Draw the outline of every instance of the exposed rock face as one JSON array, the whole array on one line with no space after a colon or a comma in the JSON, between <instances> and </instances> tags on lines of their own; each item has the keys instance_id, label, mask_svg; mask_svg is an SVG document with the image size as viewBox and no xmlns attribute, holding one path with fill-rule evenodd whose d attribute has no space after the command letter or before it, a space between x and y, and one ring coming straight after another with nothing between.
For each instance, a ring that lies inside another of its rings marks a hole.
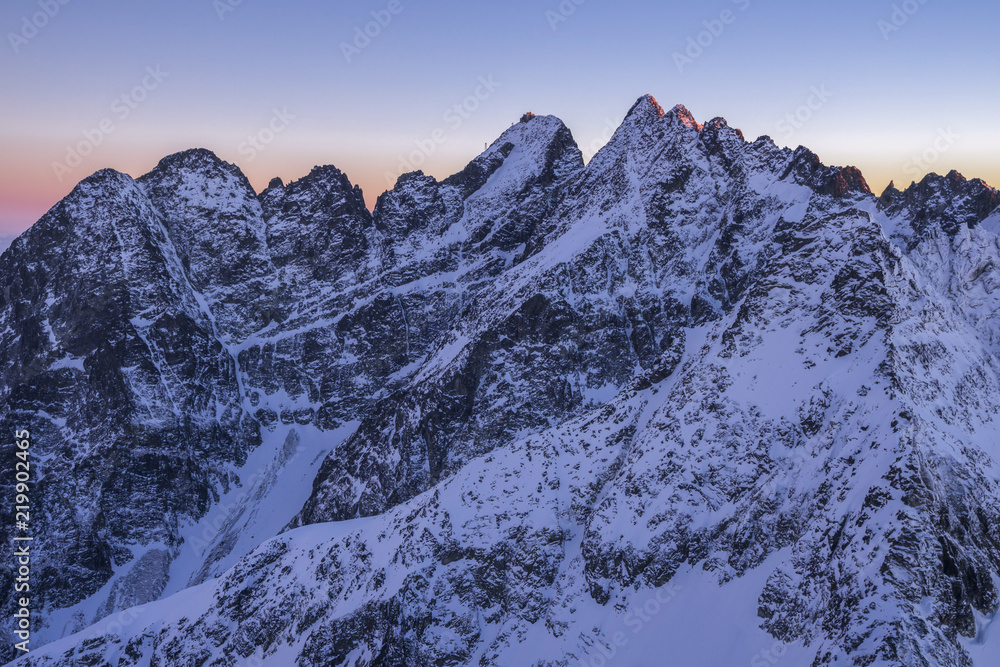
<instances>
[{"instance_id":1,"label":"exposed rock face","mask_svg":"<svg viewBox=\"0 0 1000 667\"><path fill-rule=\"evenodd\" d=\"M131 561L130 545L159 543L167 552L179 548L178 523L183 516L204 513L230 481L231 471L259 441L259 427L241 408L236 363L217 336L215 322L191 281L159 212L130 177L104 170L86 180L15 243L0 261L0 354L2 409L0 416L5 433L28 427L32 433L37 480L32 492L35 559L33 563L34 609L69 607L97 593L116 570ZM147 592L128 595L129 605L158 598L167 580L150 576ZM3 586L12 587L12 571L5 565ZM10 438L3 449L13 459ZM12 478L5 481L5 491L12 491Z\"/></svg>"},{"instance_id":2,"label":"exposed rock face","mask_svg":"<svg viewBox=\"0 0 1000 667\"><path fill-rule=\"evenodd\" d=\"M954 170L945 177L930 173L919 183L914 184L902 193L892 187L884 193L879 205L889 217L904 220L903 225L910 228L904 232L912 246L940 230L952 237L964 227L974 227L1000 206L1000 193L978 179L970 181Z\"/></svg>"},{"instance_id":3,"label":"exposed rock face","mask_svg":"<svg viewBox=\"0 0 1000 667\"><path fill-rule=\"evenodd\" d=\"M171 156L138 182L108 171L93 176L11 247L0 261L4 426L35 425L42 457L36 502L45 509L44 605L78 612L82 625L140 603L127 622L55 641L17 664L236 664L249 659L277 665L577 665L623 653L632 664L662 664L664 645L683 664L746 664L779 639L790 665L983 665L983 625L1000 604L1000 360L1000 194L954 173L874 197L858 169L826 167L808 149L782 150L765 136L751 143L721 118L701 124L681 105L669 111L643 96L605 147L585 166L569 131L558 119L527 114L460 173L440 182L419 172L403 176L368 214L359 190L331 166L255 195L237 169L200 150ZM179 553L191 530L237 484L249 489L193 564ZM304 504L269 510L303 448ZM271 462L251 483L247 456ZM735 640L715 646L710 636L736 627Z\"/></svg>"}]
</instances>

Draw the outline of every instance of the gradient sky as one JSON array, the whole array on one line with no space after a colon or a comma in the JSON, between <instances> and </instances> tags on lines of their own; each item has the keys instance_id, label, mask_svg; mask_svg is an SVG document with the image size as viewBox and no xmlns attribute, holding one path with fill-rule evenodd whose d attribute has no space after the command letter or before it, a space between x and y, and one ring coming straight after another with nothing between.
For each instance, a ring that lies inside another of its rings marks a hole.
<instances>
[{"instance_id":1,"label":"gradient sky","mask_svg":"<svg viewBox=\"0 0 1000 667\"><path fill-rule=\"evenodd\" d=\"M928 172L954 169L1000 186L999 48L995 45L1000 6L991 1L849 0L834 3L752 0L693 2L574 0L479 2L400 0L329 1L189 0L3 0L0 17L0 236L22 232L84 177L107 166L139 177L169 153L200 145L239 165L259 190L274 176L297 179L318 164L335 164L362 186L370 206L401 170L413 166L440 178L457 171L526 111L557 115L568 124L588 158L607 139L636 98L650 92L665 106L684 103L701 122L721 115L752 139L767 133L783 146L809 145L826 163L858 165L877 193L892 179L902 186ZM372 11L392 18L349 62L342 50L373 18ZM87 156L71 157L68 149L83 142ZM122 103L138 85L142 102ZM247 142L250 136L269 141L257 150ZM148 75L148 67L166 74L159 82ZM466 104L465 118L452 107Z\"/></svg>"}]
</instances>

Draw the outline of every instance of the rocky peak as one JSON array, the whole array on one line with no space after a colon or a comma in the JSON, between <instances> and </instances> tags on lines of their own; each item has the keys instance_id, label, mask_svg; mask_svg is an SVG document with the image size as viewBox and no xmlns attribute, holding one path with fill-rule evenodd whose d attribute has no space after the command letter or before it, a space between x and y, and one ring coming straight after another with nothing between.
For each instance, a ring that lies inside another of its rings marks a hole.
<instances>
[{"instance_id":1,"label":"rocky peak","mask_svg":"<svg viewBox=\"0 0 1000 667\"><path fill-rule=\"evenodd\" d=\"M862 173L857 167L852 166L848 166L839 169L832 189L832 194L837 197L842 197L852 194L872 194L870 189Z\"/></svg>"},{"instance_id":2,"label":"rocky peak","mask_svg":"<svg viewBox=\"0 0 1000 667\"><path fill-rule=\"evenodd\" d=\"M381 236L380 260L385 268L426 256L431 248L440 253L437 260L427 262L427 268L439 261L455 261L467 244L482 244L477 251L492 253L493 241L505 248L523 243L533 230L535 217L550 205L549 198L559 187L584 169L582 155L569 129L557 117L532 115L506 130L484 151L459 172L441 181L417 171L401 176L393 188L380 197L374 210L375 224Z\"/></svg>"},{"instance_id":3,"label":"rocky peak","mask_svg":"<svg viewBox=\"0 0 1000 667\"><path fill-rule=\"evenodd\" d=\"M162 222L163 216L135 180L112 170L102 170L87 178L24 235L23 252L5 258L0 267L0 295L17 295L19 313L0 297L0 421L5 429L23 418L44 439L40 451L49 459L33 488L47 508L39 571L43 591L35 599L39 606L65 607L96 594L119 566L127 572L133 546L157 543L176 549L175 523L205 511L226 476L220 468L241 461L252 444L242 431L234 361L218 340L211 316L194 290ZM146 572L145 582L134 582L132 605L158 597L165 584L163 572ZM121 608L114 592L93 602ZM81 616L69 623L90 621Z\"/></svg>"},{"instance_id":4,"label":"rocky peak","mask_svg":"<svg viewBox=\"0 0 1000 667\"><path fill-rule=\"evenodd\" d=\"M722 117L715 117L702 127L700 141L705 145L707 152L711 155L721 157L729 167L736 161L746 145L746 141L742 132L738 129L730 127Z\"/></svg>"},{"instance_id":5,"label":"rocky peak","mask_svg":"<svg viewBox=\"0 0 1000 667\"><path fill-rule=\"evenodd\" d=\"M702 126L704 132L714 135L727 134L731 134L737 137L742 141L746 141L744 135L740 129L734 128L728 125L727 121L721 117L715 117Z\"/></svg>"},{"instance_id":6,"label":"rocky peak","mask_svg":"<svg viewBox=\"0 0 1000 667\"><path fill-rule=\"evenodd\" d=\"M949 236L953 235L963 226L974 227L988 217L1000 204L1000 193L980 179L969 180L954 170L943 176L930 172L918 183L913 183L903 191L894 190L889 197L884 194L879 201L880 208L891 219L906 221L895 231L910 239L911 244L939 229Z\"/></svg>"},{"instance_id":7,"label":"rocky peak","mask_svg":"<svg viewBox=\"0 0 1000 667\"><path fill-rule=\"evenodd\" d=\"M672 145L671 156L682 157L690 140L690 129L700 132L700 127L681 104L666 112L651 95L644 95L634 103L609 141L590 161L587 171L592 176L610 169L620 168L623 161L635 160L641 163L656 159L668 145Z\"/></svg>"},{"instance_id":8,"label":"rocky peak","mask_svg":"<svg viewBox=\"0 0 1000 667\"><path fill-rule=\"evenodd\" d=\"M424 174L421 170L400 175L392 189L379 196L373 211L373 217L376 227L383 236L387 244L395 245L416 231L433 229L440 233L461 214L457 201L449 202L437 179ZM457 194L452 199L459 200Z\"/></svg>"},{"instance_id":9,"label":"rocky peak","mask_svg":"<svg viewBox=\"0 0 1000 667\"><path fill-rule=\"evenodd\" d=\"M963 175L956 170L951 170L945 177L945 179L953 182L958 183L966 182L967 180Z\"/></svg>"},{"instance_id":10,"label":"rocky peak","mask_svg":"<svg viewBox=\"0 0 1000 667\"><path fill-rule=\"evenodd\" d=\"M309 174L280 188L266 190L260 199L267 228L267 244L271 259L278 268L289 268L298 283L304 285L316 280L333 280L354 278L362 267L370 247L369 235L372 228L372 217L366 206L361 188L353 184L342 171L331 165L313 167Z\"/></svg>"},{"instance_id":11,"label":"rocky peak","mask_svg":"<svg viewBox=\"0 0 1000 667\"><path fill-rule=\"evenodd\" d=\"M320 187L326 187L330 189L339 189L342 191L348 191L353 190L355 186L351 183L349 178L340 169L333 165L319 165L314 167L310 170L309 174L290 185L297 183L301 187L306 185Z\"/></svg>"},{"instance_id":12,"label":"rocky peak","mask_svg":"<svg viewBox=\"0 0 1000 667\"><path fill-rule=\"evenodd\" d=\"M220 159L213 151L203 148L196 148L182 151L172 154L160 160L156 167L138 180L142 182L157 182L165 180L175 180L183 175L196 178L219 179L234 179L249 186L249 182L238 166Z\"/></svg>"},{"instance_id":13,"label":"rocky peak","mask_svg":"<svg viewBox=\"0 0 1000 667\"><path fill-rule=\"evenodd\" d=\"M639 97L626 114L626 120L636 114L645 117L654 116L661 119L666 113L664 109L650 93Z\"/></svg>"},{"instance_id":14,"label":"rocky peak","mask_svg":"<svg viewBox=\"0 0 1000 667\"><path fill-rule=\"evenodd\" d=\"M666 112L652 95L644 95L635 102L626 114L622 123L616 132L631 135L638 131L646 135L658 135L662 134L663 119L667 116Z\"/></svg>"},{"instance_id":15,"label":"rocky peak","mask_svg":"<svg viewBox=\"0 0 1000 667\"><path fill-rule=\"evenodd\" d=\"M553 116L533 116L530 122L515 124L507 130L463 170L443 181L443 185L459 187L463 200L472 197L492 178L492 186L509 195L522 194L536 187L546 187L582 169L584 165L582 155L570 131L561 120Z\"/></svg>"},{"instance_id":16,"label":"rocky peak","mask_svg":"<svg viewBox=\"0 0 1000 667\"><path fill-rule=\"evenodd\" d=\"M90 237L113 238L117 229L141 227L145 229L155 222L156 212L136 182L128 175L112 169L102 169L84 179L60 202L49 211L30 231L22 236L29 245L48 239L56 243L57 238L49 235L64 235L69 238L85 238Z\"/></svg>"},{"instance_id":17,"label":"rocky peak","mask_svg":"<svg viewBox=\"0 0 1000 667\"><path fill-rule=\"evenodd\" d=\"M111 169L102 169L78 183L68 195L49 210L40 220L17 238L12 246L17 252L5 252L0 259L0 277L6 278L6 284L0 286L0 309L16 307L23 313L24 308L39 309L38 301L45 302L48 297L47 289L56 287L51 281L59 281L62 276L53 276L54 269L68 274L78 270L90 270L94 272L93 280L102 280L105 274L119 272L123 264L120 238L130 239L148 233L148 220L154 213L131 177ZM39 339L36 332L27 342L47 347L48 339ZM23 362L37 371L38 362L25 358ZM17 368L0 368L0 372L17 372Z\"/></svg>"},{"instance_id":18,"label":"rocky peak","mask_svg":"<svg viewBox=\"0 0 1000 667\"><path fill-rule=\"evenodd\" d=\"M837 167L824 165L816 154L801 145L795 150L782 178L793 178L797 183L808 186L820 194L840 198L852 196L864 196L872 194L870 189L860 170L855 167Z\"/></svg>"},{"instance_id":19,"label":"rocky peak","mask_svg":"<svg viewBox=\"0 0 1000 667\"><path fill-rule=\"evenodd\" d=\"M426 174L421 170L415 170L415 171L403 173L397 179L396 185L424 184L433 183L438 183L437 179L430 175ZM391 190L379 196L380 198L389 192L391 192Z\"/></svg>"},{"instance_id":20,"label":"rocky peak","mask_svg":"<svg viewBox=\"0 0 1000 667\"><path fill-rule=\"evenodd\" d=\"M891 181L879 197L879 206L884 209L892 205L892 203L902 192L896 188L894 181Z\"/></svg>"},{"instance_id":21,"label":"rocky peak","mask_svg":"<svg viewBox=\"0 0 1000 667\"><path fill-rule=\"evenodd\" d=\"M351 183L350 178L334 165L315 166L308 175L272 191L272 196L268 198L265 204L265 216L268 218L295 208L306 206L317 210L325 208L331 211L339 211L364 217L367 211L361 187Z\"/></svg>"},{"instance_id":22,"label":"rocky peak","mask_svg":"<svg viewBox=\"0 0 1000 667\"><path fill-rule=\"evenodd\" d=\"M97 171L82 180L73 190L90 190L98 188L108 188L111 195L116 190L127 190L134 186L135 181L128 175L111 168L105 168Z\"/></svg>"},{"instance_id":23,"label":"rocky peak","mask_svg":"<svg viewBox=\"0 0 1000 667\"><path fill-rule=\"evenodd\" d=\"M168 253L175 253L194 288L207 296L213 311L227 335L239 336L246 333L237 303L253 303L263 288L261 282L270 270L263 212L257 194L246 177L239 168L218 158L213 152L203 149L192 149L166 157L150 172L136 181L157 210L166 232Z\"/></svg>"},{"instance_id":24,"label":"rocky peak","mask_svg":"<svg viewBox=\"0 0 1000 667\"><path fill-rule=\"evenodd\" d=\"M697 122L693 115L683 104L677 104L667 115L667 117L676 119L676 122L686 127L694 129L700 132L704 126Z\"/></svg>"},{"instance_id":25,"label":"rocky peak","mask_svg":"<svg viewBox=\"0 0 1000 667\"><path fill-rule=\"evenodd\" d=\"M1000 202L1000 192L980 179L968 179L956 170L952 170L946 175L942 176L935 173L929 173L918 183L913 184L905 190L904 194L920 200L928 200L938 197L956 199L971 199L982 206L976 208L990 208L984 213L989 214Z\"/></svg>"},{"instance_id":26,"label":"rocky peak","mask_svg":"<svg viewBox=\"0 0 1000 667\"><path fill-rule=\"evenodd\" d=\"M164 205L165 216L169 222L181 222L186 214L194 213L196 218L201 209L215 209L220 213L244 206L250 200L256 199L256 194L243 172L235 165L224 161L208 149L190 149L163 158L154 169L136 180L155 203ZM234 190L238 195L236 200L231 196Z\"/></svg>"}]
</instances>

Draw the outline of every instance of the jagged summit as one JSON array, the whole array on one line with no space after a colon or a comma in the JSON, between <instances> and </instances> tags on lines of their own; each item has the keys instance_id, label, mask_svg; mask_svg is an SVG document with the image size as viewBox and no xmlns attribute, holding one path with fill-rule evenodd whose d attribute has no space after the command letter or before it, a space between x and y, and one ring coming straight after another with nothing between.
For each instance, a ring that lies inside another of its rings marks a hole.
<instances>
[{"instance_id":1,"label":"jagged summit","mask_svg":"<svg viewBox=\"0 0 1000 667\"><path fill-rule=\"evenodd\" d=\"M82 179L73 190L91 190L97 188L112 188L134 183L134 181L131 176L112 168L103 168Z\"/></svg>"},{"instance_id":2,"label":"jagged summit","mask_svg":"<svg viewBox=\"0 0 1000 667\"><path fill-rule=\"evenodd\" d=\"M891 205L895 198L899 196L901 192L895 185L894 181L890 181L879 197L879 206L885 208Z\"/></svg>"},{"instance_id":3,"label":"jagged summit","mask_svg":"<svg viewBox=\"0 0 1000 667\"><path fill-rule=\"evenodd\" d=\"M654 119L662 118L667 114L663 108L652 95L647 94L640 97L632 106L626 114L624 123L632 122L648 122Z\"/></svg>"},{"instance_id":4,"label":"jagged summit","mask_svg":"<svg viewBox=\"0 0 1000 667\"><path fill-rule=\"evenodd\" d=\"M689 110L682 104L676 104L668 113L650 93L640 97L630 109L626 115L626 121L631 118L636 118L647 120L654 118L673 118L679 123L687 127L693 128L700 131L703 126L697 122Z\"/></svg>"},{"instance_id":5,"label":"jagged summit","mask_svg":"<svg viewBox=\"0 0 1000 667\"><path fill-rule=\"evenodd\" d=\"M682 104L677 104L670 112L668 115L675 118L682 124L688 127L701 131L703 127L702 124L698 123L691 112Z\"/></svg>"},{"instance_id":6,"label":"jagged summit","mask_svg":"<svg viewBox=\"0 0 1000 667\"><path fill-rule=\"evenodd\" d=\"M361 187L352 183L348 175L334 165L319 165L313 167L308 174L300 179L291 182L284 187L291 188L296 186L327 187L333 188L345 191L353 191Z\"/></svg>"},{"instance_id":7,"label":"jagged summit","mask_svg":"<svg viewBox=\"0 0 1000 667\"><path fill-rule=\"evenodd\" d=\"M368 213L364 201L364 194L360 186L352 183L348 175L333 165L318 165L313 167L307 175L286 184L281 178L273 178L259 196L265 217L270 218L276 215L283 216L284 209L295 206L295 202L301 202L303 198L312 199L318 198L328 206L337 201L344 201L352 211L358 212L359 207L365 210L363 217Z\"/></svg>"},{"instance_id":8,"label":"jagged summit","mask_svg":"<svg viewBox=\"0 0 1000 667\"><path fill-rule=\"evenodd\" d=\"M626 118L635 113L643 113L651 111L658 117L663 117L666 113L662 106L658 102L652 94L647 94L640 97L636 101L626 114Z\"/></svg>"},{"instance_id":9,"label":"jagged summit","mask_svg":"<svg viewBox=\"0 0 1000 667\"><path fill-rule=\"evenodd\" d=\"M698 123L688 109L682 104L676 104L668 113L652 95L648 94L640 97L630 109L626 115L626 119L635 118L646 120L658 118L673 118L685 126L701 130L702 125Z\"/></svg>"},{"instance_id":10,"label":"jagged summit","mask_svg":"<svg viewBox=\"0 0 1000 667\"><path fill-rule=\"evenodd\" d=\"M149 191L152 196L164 199L184 191L185 205L197 204L198 200L205 196L209 200L213 199L212 189L199 193L194 190L202 189L199 181L210 181L214 183L234 183L241 191L241 198L255 197L256 194L247 177L237 165L222 160L213 151L202 148L194 148L174 153L162 159L151 171L135 180L139 185Z\"/></svg>"},{"instance_id":11,"label":"jagged summit","mask_svg":"<svg viewBox=\"0 0 1000 667\"><path fill-rule=\"evenodd\" d=\"M232 170L240 170L237 166L221 159L211 150L204 148L193 148L174 153L161 159L153 171L184 169L191 170L215 170L219 169Z\"/></svg>"},{"instance_id":12,"label":"jagged summit","mask_svg":"<svg viewBox=\"0 0 1000 667\"><path fill-rule=\"evenodd\" d=\"M264 207L265 217L270 218L284 208L292 207L294 202L317 198L329 205L339 201L346 202L352 210L365 209L363 192L359 185L352 183L348 175L334 165L319 165L313 167L307 175L286 184L280 179L273 179L268 187L261 193L260 198Z\"/></svg>"},{"instance_id":13,"label":"jagged summit","mask_svg":"<svg viewBox=\"0 0 1000 667\"><path fill-rule=\"evenodd\" d=\"M463 197L469 196L482 188L490 178L495 176L494 185L506 191L522 191L540 183L549 183L562 178L569 173L583 168L583 157L569 128L557 117L550 115L533 115L528 122L517 122L501 134L491 145L460 172L445 179L441 184L460 187Z\"/></svg>"},{"instance_id":14,"label":"jagged summit","mask_svg":"<svg viewBox=\"0 0 1000 667\"><path fill-rule=\"evenodd\" d=\"M340 169L333 165L318 165L313 167L305 178L314 179L324 179L329 178L338 179L345 174Z\"/></svg>"},{"instance_id":15,"label":"jagged summit","mask_svg":"<svg viewBox=\"0 0 1000 667\"><path fill-rule=\"evenodd\" d=\"M718 133L729 131L735 134L740 140L745 142L746 140L743 133L740 129L731 127L728 123L725 118L719 117L714 117L702 126L702 130L707 130Z\"/></svg>"},{"instance_id":16,"label":"jagged summit","mask_svg":"<svg viewBox=\"0 0 1000 667\"><path fill-rule=\"evenodd\" d=\"M44 249L62 252L66 244L78 251L83 248L118 242L116 236L139 230L147 226L147 217L154 211L130 175L111 168L103 168L80 181L68 195L54 205L31 227L15 239L11 247L30 248L29 252L40 252ZM13 259L9 253L4 253L5 260Z\"/></svg>"},{"instance_id":17,"label":"jagged summit","mask_svg":"<svg viewBox=\"0 0 1000 667\"><path fill-rule=\"evenodd\" d=\"M901 192L897 188L887 189L879 199L879 207L893 222L889 230L912 245L939 231L943 231L949 235L955 235L963 228L972 228L988 218L1000 205L1000 193L980 179L968 179L953 169L946 176L930 173Z\"/></svg>"},{"instance_id":18,"label":"jagged summit","mask_svg":"<svg viewBox=\"0 0 1000 667\"><path fill-rule=\"evenodd\" d=\"M725 119L717 117L712 119L701 128L699 140L706 146L710 154L717 156L724 160L731 167L745 149L747 143L741 130L729 126Z\"/></svg>"},{"instance_id":19,"label":"jagged summit","mask_svg":"<svg viewBox=\"0 0 1000 667\"><path fill-rule=\"evenodd\" d=\"M530 148L534 146L539 146L549 143L557 134L570 131L562 120L552 115L538 115L530 112L523 116L519 122L515 123L502 133L487 149L483 154L488 154L508 143Z\"/></svg>"},{"instance_id":20,"label":"jagged summit","mask_svg":"<svg viewBox=\"0 0 1000 667\"><path fill-rule=\"evenodd\" d=\"M955 169L944 175L933 172L928 173L918 182L912 183L904 192L914 189L925 191L938 190L956 193L963 192L971 195L984 194L989 198L991 193L997 193L996 189L981 179L977 178L969 179Z\"/></svg>"},{"instance_id":21,"label":"jagged summit","mask_svg":"<svg viewBox=\"0 0 1000 667\"><path fill-rule=\"evenodd\" d=\"M800 183L810 186L822 194L837 197L873 195L861 171L854 166L840 167L824 165L816 154L804 146L800 146L793 152L793 157L785 173L785 177L792 176Z\"/></svg>"}]
</instances>

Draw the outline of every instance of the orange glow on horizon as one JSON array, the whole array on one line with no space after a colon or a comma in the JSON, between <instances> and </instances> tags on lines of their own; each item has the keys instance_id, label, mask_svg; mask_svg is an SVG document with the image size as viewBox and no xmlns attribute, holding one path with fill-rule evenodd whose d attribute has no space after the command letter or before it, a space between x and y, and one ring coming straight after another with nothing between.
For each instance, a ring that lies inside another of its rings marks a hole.
<instances>
[{"instance_id":1,"label":"orange glow on horizon","mask_svg":"<svg viewBox=\"0 0 1000 667\"><path fill-rule=\"evenodd\" d=\"M80 166L60 182L53 170L51 155L40 155L37 151L15 165L9 162L0 167L0 236L19 234L44 215L46 211L68 194L77 183L99 169L109 166L137 178L152 169L163 156L151 157L121 150L109 150ZM379 196L391 188L397 170L391 160L375 163L370 157L343 156L338 160L320 160L316 154L300 155L276 152L272 155L265 154L246 164L240 164L239 156L220 154L221 159L237 163L256 191L261 192L274 177L281 177L286 184L306 176L314 165L333 164L347 174L351 182L361 187L369 210L373 208ZM901 190L922 178L903 173L896 162L878 163L869 155L867 160L854 161L854 165L861 169L873 193L877 196L892 182ZM978 177L995 188L1000 182L1000 167L983 158L977 159L957 155L954 164L946 158L935 165L937 174L946 174L954 168L970 180ZM423 167L423 171L441 180L464 167L475 155L461 156L440 156ZM826 164L839 164L838 160L831 160L820 156Z\"/></svg>"}]
</instances>

